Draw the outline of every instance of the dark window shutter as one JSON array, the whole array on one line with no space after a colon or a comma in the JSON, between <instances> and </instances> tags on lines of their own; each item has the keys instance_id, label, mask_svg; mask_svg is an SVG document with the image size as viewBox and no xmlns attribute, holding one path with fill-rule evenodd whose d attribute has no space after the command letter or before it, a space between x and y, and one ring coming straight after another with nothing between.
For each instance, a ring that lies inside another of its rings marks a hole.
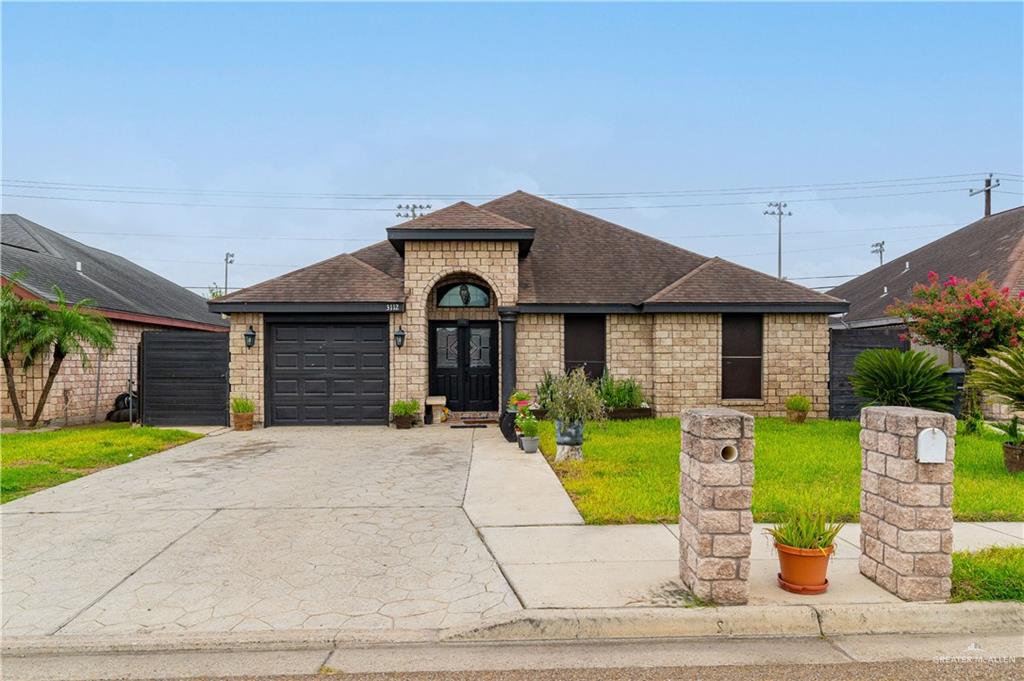
<instances>
[{"instance_id":1,"label":"dark window shutter","mask_svg":"<svg viewBox=\"0 0 1024 681\"><path fill-rule=\"evenodd\" d=\"M761 399L761 388L763 349L762 329L763 325L762 315L746 314L727 314L722 316L722 399Z\"/></svg>"},{"instance_id":2,"label":"dark window shutter","mask_svg":"<svg viewBox=\"0 0 1024 681\"><path fill-rule=\"evenodd\" d=\"M564 326L565 370L570 371L577 367L582 367L589 378L599 378L604 373L606 362L605 315L564 315Z\"/></svg>"}]
</instances>

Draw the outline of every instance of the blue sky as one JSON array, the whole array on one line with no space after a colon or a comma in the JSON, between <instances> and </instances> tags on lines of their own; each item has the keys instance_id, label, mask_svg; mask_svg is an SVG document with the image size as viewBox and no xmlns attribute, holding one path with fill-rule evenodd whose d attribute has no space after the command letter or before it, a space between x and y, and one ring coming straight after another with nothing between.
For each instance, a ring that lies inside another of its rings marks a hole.
<instances>
[{"instance_id":1,"label":"blue sky","mask_svg":"<svg viewBox=\"0 0 1024 681\"><path fill-rule=\"evenodd\" d=\"M996 172L1006 174L994 210L1020 205L1024 167L1024 17L1021 4L668 4L641 5L67 4L18 4L3 5L3 177L12 180L196 190L206 194L123 192L5 185L3 208L127 257L186 286L222 280L224 250L236 253L230 286L246 285L380 239L394 219L394 199L330 199L280 194L407 194L496 195L517 189L545 193L645 192L852 182ZM784 273L794 277L859 273L878 263L868 245L884 238L892 258L981 216L981 200L966 196L974 178L947 178L850 188L571 199L567 203L698 252L775 272L774 223L762 214L767 200L789 200ZM931 193L841 200L840 195ZM219 204L215 206L150 205L142 202ZM430 198L435 209L454 199ZM800 280L816 286L839 280ZM235 190L265 195L214 193Z\"/></svg>"}]
</instances>

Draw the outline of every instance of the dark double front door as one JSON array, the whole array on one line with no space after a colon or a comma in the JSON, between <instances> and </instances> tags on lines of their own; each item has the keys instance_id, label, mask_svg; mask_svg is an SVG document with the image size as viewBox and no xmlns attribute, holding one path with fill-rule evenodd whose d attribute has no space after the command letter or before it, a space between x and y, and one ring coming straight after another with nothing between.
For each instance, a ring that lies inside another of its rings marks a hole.
<instances>
[{"instance_id":1,"label":"dark double front door","mask_svg":"<svg viewBox=\"0 0 1024 681\"><path fill-rule=\"evenodd\" d=\"M430 323L430 395L446 395L448 408L454 411L494 411L498 409L498 331L496 322L446 321Z\"/></svg>"}]
</instances>

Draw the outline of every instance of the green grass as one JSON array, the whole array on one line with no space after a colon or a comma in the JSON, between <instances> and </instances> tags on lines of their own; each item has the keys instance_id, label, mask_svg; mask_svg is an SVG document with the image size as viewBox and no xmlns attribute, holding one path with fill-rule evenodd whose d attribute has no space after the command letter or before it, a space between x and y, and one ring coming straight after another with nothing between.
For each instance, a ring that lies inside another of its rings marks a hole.
<instances>
[{"instance_id":1,"label":"green grass","mask_svg":"<svg viewBox=\"0 0 1024 681\"><path fill-rule=\"evenodd\" d=\"M48 432L6 434L0 440L0 504L83 476L99 470L129 462L201 437L197 434L179 430L170 430L145 427L131 429L127 423L106 424L69 428Z\"/></svg>"},{"instance_id":2,"label":"green grass","mask_svg":"<svg viewBox=\"0 0 1024 681\"><path fill-rule=\"evenodd\" d=\"M610 422L587 425L583 462L554 463L554 434L551 422L541 423L541 448L587 523L596 524L676 521L678 516L679 434L678 418ZM837 520L856 522L859 512L860 455L858 422L817 420L795 425L777 417L756 419L756 472L753 497L753 513L757 522L777 522L789 511L812 504L820 506ZM1024 521L1024 474L1007 474L1002 461L1001 434L992 433L978 436L958 435L955 461L954 514L958 520Z\"/></svg>"},{"instance_id":3,"label":"green grass","mask_svg":"<svg viewBox=\"0 0 1024 681\"><path fill-rule=\"evenodd\" d=\"M1024 601L1024 547L991 547L975 552L957 552L953 554L952 592L951 597L952 602L973 600L1006 601Z\"/></svg>"}]
</instances>

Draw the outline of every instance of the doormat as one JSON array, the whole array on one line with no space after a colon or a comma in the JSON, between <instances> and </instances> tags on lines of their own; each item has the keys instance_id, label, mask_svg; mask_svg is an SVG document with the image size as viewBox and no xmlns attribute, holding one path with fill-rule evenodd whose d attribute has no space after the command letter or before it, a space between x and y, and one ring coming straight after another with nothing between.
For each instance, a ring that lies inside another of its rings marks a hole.
<instances>
[{"instance_id":1,"label":"doormat","mask_svg":"<svg viewBox=\"0 0 1024 681\"><path fill-rule=\"evenodd\" d=\"M454 429L477 428L484 428L488 427L484 424L479 424L466 423L462 424L454 424L449 427Z\"/></svg>"}]
</instances>

